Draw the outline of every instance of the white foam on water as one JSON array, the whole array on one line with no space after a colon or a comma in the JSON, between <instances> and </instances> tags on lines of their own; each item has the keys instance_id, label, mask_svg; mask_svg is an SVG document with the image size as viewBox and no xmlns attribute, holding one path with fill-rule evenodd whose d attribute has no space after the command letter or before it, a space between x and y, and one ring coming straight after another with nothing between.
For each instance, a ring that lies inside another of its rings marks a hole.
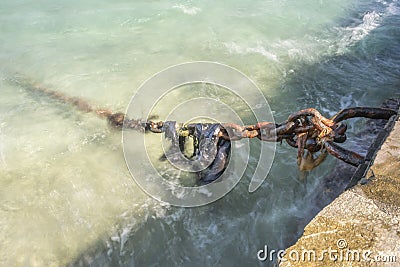
<instances>
[{"instance_id":1,"label":"white foam on water","mask_svg":"<svg viewBox=\"0 0 400 267\"><path fill-rule=\"evenodd\" d=\"M298 40L288 39L277 42L274 46L275 49L282 49L286 53L290 60L294 61L303 62L312 62L316 60L324 50L323 45L319 44L324 40L317 40L310 36L306 36L306 38L304 41Z\"/></svg>"},{"instance_id":2,"label":"white foam on water","mask_svg":"<svg viewBox=\"0 0 400 267\"><path fill-rule=\"evenodd\" d=\"M267 50L263 45L259 44L253 47L243 47L234 42L231 42L227 43L223 43L230 53L232 54L236 53L237 54L259 54L269 59L274 61L278 61L278 56L275 54Z\"/></svg>"},{"instance_id":3,"label":"white foam on water","mask_svg":"<svg viewBox=\"0 0 400 267\"><path fill-rule=\"evenodd\" d=\"M347 52L347 49L363 39L370 34L370 32L379 27L387 13L382 13L375 11L372 11L365 13L360 24L353 26L347 26L338 30L344 34L340 39L338 43L338 49L337 53L340 54ZM388 7L386 12L390 12Z\"/></svg>"},{"instance_id":4,"label":"white foam on water","mask_svg":"<svg viewBox=\"0 0 400 267\"><path fill-rule=\"evenodd\" d=\"M374 11L366 13L363 17L363 23L354 27L349 27L348 30L351 31L351 39L355 41L356 41L360 40L366 36L373 30L377 28L382 20L382 15L375 11Z\"/></svg>"},{"instance_id":5,"label":"white foam on water","mask_svg":"<svg viewBox=\"0 0 400 267\"><path fill-rule=\"evenodd\" d=\"M185 14L191 15L195 15L201 11L201 9L197 7L190 7L180 4L178 5L174 5L173 7L174 9L178 9L182 11Z\"/></svg>"},{"instance_id":6,"label":"white foam on water","mask_svg":"<svg viewBox=\"0 0 400 267\"><path fill-rule=\"evenodd\" d=\"M354 105L354 101L352 95L354 94L350 93L349 94L340 98L340 109L343 109L348 108Z\"/></svg>"},{"instance_id":7,"label":"white foam on water","mask_svg":"<svg viewBox=\"0 0 400 267\"><path fill-rule=\"evenodd\" d=\"M205 188L203 187L199 189L198 192L203 194L207 196L207 197L211 197L212 196L212 192L209 191Z\"/></svg>"}]
</instances>

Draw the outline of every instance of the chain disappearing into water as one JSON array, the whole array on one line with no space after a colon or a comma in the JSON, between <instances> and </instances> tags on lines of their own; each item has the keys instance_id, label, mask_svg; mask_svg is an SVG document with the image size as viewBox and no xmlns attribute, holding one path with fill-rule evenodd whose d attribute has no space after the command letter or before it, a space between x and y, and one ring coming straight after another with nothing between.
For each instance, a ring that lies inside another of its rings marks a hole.
<instances>
[{"instance_id":1,"label":"chain disappearing into water","mask_svg":"<svg viewBox=\"0 0 400 267\"><path fill-rule=\"evenodd\" d=\"M109 109L94 107L83 99L69 96L63 93L49 89L22 75L15 75L8 81L30 91L34 91L74 106L79 110L86 112L92 112L101 118L106 118L111 126L122 129L131 129L146 132L163 133L167 132L177 140L172 140L177 142L182 152L184 143L188 137L194 138L194 151L201 151L199 139L204 138L205 133L212 139L217 151L217 156L227 159L230 151L230 142L247 138L256 138L268 142L280 142L284 140L291 146L298 149L297 162L300 170L311 170L320 164L325 158L328 153L345 162L354 166L358 166L364 162L364 158L355 152L346 149L336 144L345 142L347 126L343 121L350 118L361 117L373 119L388 119L392 116L397 114L396 110L383 108L363 107L358 107L343 109L329 119L321 115L319 111L313 108L309 108L292 113L286 121L278 124L267 122L259 122L254 125L240 125L233 123L221 123L210 127L210 123L179 124L179 128L175 130L175 123L161 121L157 122L151 120L131 119L122 113L114 113ZM221 160L225 165L228 160ZM225 140L225 142L217 140Z\"/></svg>"}]
</instances>

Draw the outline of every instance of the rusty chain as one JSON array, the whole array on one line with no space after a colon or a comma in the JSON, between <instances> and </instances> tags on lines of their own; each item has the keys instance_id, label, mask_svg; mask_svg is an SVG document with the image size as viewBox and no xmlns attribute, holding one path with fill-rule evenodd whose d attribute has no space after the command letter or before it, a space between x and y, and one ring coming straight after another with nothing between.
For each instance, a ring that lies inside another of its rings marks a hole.
<instances>
[{"instance_id":1,"label":"rusty chain","mask_svg":"<svg viewBox=\"0 0 400 267\"><path fill-rule=\"evenodd\" d=\"M398 114L395 110L383 108L359 107L340 110L336 115L329 119L321 115L319 111L313 108L304 109L291 114L286 121L279 124L268 122L259 122L253 125L241 125L233 123L221 123L216 137L226 140L235 141L245 138L257 138L263 141L272 142L281 142L284 140L291 146L298 149L297 162L301 170L309 170L314 168L320 164L326 156L326 152L354 166L358 166L364 162L364 157L355 152L346 149L336 144L345 142L347 138L345 133L347 129L347 125L342 121L344 120L356 117L362 117L376 119L388 119L392 116ZM133 120L125 117L123 113L116 113L108 117L110 124L116 127L122 127L123 124L125 129L137 129L157 133L163 133L164 122L160 121L156 122L152 121ZM181 136L193 136L196 124L189 124L185 125L181 125L177 132ZM320 151L320 155L315 159L313 154ZM307 149L307 155L304 154Z\"/></svg>"},{"instance_id":2,"label":"rusty chain","mask_svg":"<svg viewBox=\"0 0 400 267\"><path fill-rule=\"evenodd\" d=\"M336 143L342 143L346 141L346 134L347 126L343 121L351 118L360 117L375 119L388 119L392 116L397 114L396 110L383 108L363 107L355 107L341 110L329 119L321 115L319 111L313 108L304 109L291 114L286 121L279 124L268 122L259 122L254 125L246 125L244 126L233 123L221 123L216 137L226 140L233 141L240 140L244 138L257 138L263 141L270 142L281 142L284 140L291 146L298 149L297 162L301 170L310 170L319 165L324 159L327 152L336 157L354 166L358 166L364 162L364 158L359 154L341 147ZM164 133L164 121L155 122L150 119L147 122L139 119L129 119L124 113L113 113L110 109L98 108L93 106L83 99L69 96L67 94L49 89L22 75L16 75L10 82L31 91L38 92L47 96L75 106L79 110L86 112L93 112L101 118L106 118L111 126L117 128L132 129L147 132L160 133ZM181 136L193 136L195 132L195 124L181 125L177 132ZM318 152L321 154L315 159L314 154Z\"/></svg>"}]
</instances>

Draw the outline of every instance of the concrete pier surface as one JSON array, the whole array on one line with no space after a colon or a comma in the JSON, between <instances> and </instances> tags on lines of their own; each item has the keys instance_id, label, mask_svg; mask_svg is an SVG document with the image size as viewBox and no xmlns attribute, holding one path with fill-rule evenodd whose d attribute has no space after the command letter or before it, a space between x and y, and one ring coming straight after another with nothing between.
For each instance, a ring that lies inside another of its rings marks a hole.
<instances>
[{"instance_id":1,"label":"concrete pier surface","mask_svg":"<svg viewBox=\"0 0 400 267\"><path fill-rule=\"evenodd\" d=\"M344 192L320 212L305 228L302 237L292 246L286 249L285 254L278 266L400 266L400 122L398 116L390 122L393 128L381 147L376 154L375 158L362 179L354 186Z\"/></svg>"}]
</instances>

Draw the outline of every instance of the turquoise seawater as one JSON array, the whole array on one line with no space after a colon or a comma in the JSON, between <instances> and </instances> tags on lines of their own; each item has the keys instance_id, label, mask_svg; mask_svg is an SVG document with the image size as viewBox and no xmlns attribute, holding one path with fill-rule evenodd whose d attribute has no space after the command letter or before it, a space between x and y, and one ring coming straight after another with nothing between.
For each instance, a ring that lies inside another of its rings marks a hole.
<instances>
[{"instance_id":1,"label":"turquoise seawater","mask_svg":"<svg viewBox=\"0 0 400 267\"><path fill-rule=\"evenodd\" d=\"M266 245L272 249L284 249L296 240L313 210L313 190L318 187L320 179L330 173L336 161L331 157L310 174L306 182L301 181L296 165L296 151L285 144L278 145L273 167L262 187L252 194L247 191L249 177L245 176L234 190L221 200L205 207L184 209L161 204L144 194L130 176L123 157L120 132L110 129L103 120L25 89L10 82L16 75L22 75L53 90L84 98L96 105L123 112L137 88L155 73L175 64L193 61L215 61L234 67L250 77L263 92L278 122L283 121L290 113L313 106L329 117L340 109L353 106L377 106L388 97L400 97L400 1L369 0L189 1L97 1L3 0L0 4L0 266L59 266L80 264L98 266L202 266L219 265L234 266L266 264L258 261L256 253ZM355 134L362 122L350 123L348 146L356 146ZM225 97L211 88L206 88L203 93L211 97ZM254 158L250 169L256 167Z\"/></svg>"}]
</instances>

